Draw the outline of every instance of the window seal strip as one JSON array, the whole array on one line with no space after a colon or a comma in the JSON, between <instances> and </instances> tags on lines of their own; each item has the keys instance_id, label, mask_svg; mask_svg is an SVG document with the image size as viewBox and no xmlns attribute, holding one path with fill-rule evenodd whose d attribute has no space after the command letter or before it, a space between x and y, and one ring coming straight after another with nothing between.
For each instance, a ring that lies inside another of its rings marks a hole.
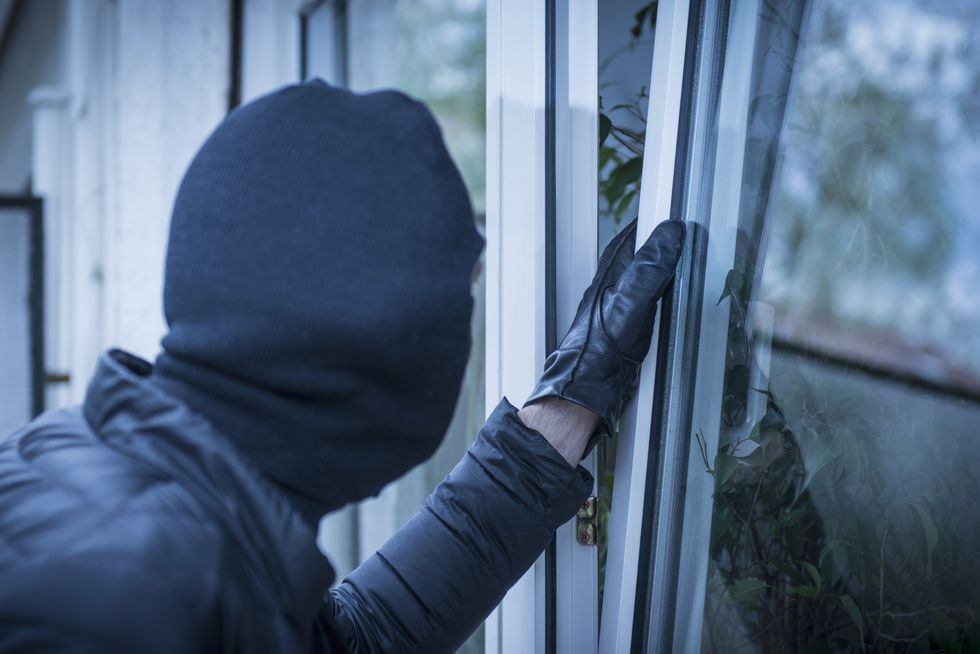
<instances>
[{"instance_id":1,"label":"window seal strip","mask_svg":"<svg viewBox=\"0 0 980 654\"><path fill-rule=\"evenodd\" d=\"M545 351L548 356L557 349L557 270L556 247L557 185L556 148L556 77L557 73L556 38L556 13L555 0L546 0L545 7L545 111L544 116L545 202ZM545 654L557 654L557 532L554 532L545 552Z\"/></svg>"}]
</instances>

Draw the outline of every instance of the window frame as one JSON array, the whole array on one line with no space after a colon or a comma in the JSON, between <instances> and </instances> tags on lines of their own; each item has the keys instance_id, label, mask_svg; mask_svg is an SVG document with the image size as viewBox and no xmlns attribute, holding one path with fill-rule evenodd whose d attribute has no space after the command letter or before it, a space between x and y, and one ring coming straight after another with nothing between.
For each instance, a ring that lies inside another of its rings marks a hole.
<instances>
[{"instance_id":1,"label":"window frame","mask_svg":"<svg viewBox=\"0 0 980 654\"><path fill-rule=\"evenodd\" d=\"M546 61L549 16L544 2L527 3L520 0L490 0L487 5L487 64L486 269L486 410L489 414L503 395L518 403L529 394L546 357L547 268L545 163ZM486 622L485 651L521 653L545 652L547 615L546 598L546 558L544 554L508 592Z\"/></svg>"},{"instance_id":2,"label":"window frame","mask_svg":"<svg viewBox=\"0 0 980 654\"><path fill-rule=\"evenodd\" d=\"M691 104L698 105L686 127L691 146L678 170L678 178L689 182L688 186L710 191L697 198L688 193L680 208L689 224L697 224L705 235L711 233L711 249L697 248L698 264L702 271L699 287L691 289L689 318L695 328L688 331L691 346L697 349L697 356L688 363L694 368L692 383L687 389L690 417L684 430L685 492L676 499L683 522L671 543L658 543L650 551L651 560L670 561L673 578L651 580L645 608L650 617L640 638L647 648L659 651L699 651L714 489L713 477L706 475L694 431L706 434L706 451L717 452L731 299L719 302L735 253L745 148L759 0L731 3L726 0L710 3L699 2L700 22L715 33L704 35L687 79ZM732 166L715 166L715 151L728 153L723 157ZM660 600L670 608L655 614L651 609ZM696 571L681 578L680 570L692 570Z\"/></svg>"},{"instance_id":3,"label":"window frame","mask_svg":"<svg viewBox=\"0 0 980 654\"><path fill-rule=\"evenodd\" d=\"M487 239L488 243L487 384L488 412L502 395L518 402L530 392L547 355L551 328L563 334L596 267L598 219L598 3L562 0L528 3L517 0L489 0L487 27ZM487 622L486 652L551 652L629 651L633 640L633 614L653 422L659 341L655 339L642 373L637 397L624 414L619 447L631 456L618 456L609 538L602 625L610 625L598 633L598 549L575 541L574 518L556 532L554 579L548 579L548 553L513 587ZM644 157L637 240L640 245L659 222L670 218L690 2L662 0L658 6L645 151L656 155ZM670 322L665 306L654 330ZM553 112L555 133L549 141L549 112ZM594 454L582 462L594 474ZM550 201L555 206L553 227L548 225ZM549 294L553 294L554 318L549 322ZM679 279L686 276L687 264L682 264ZM556 598L549 608L548 592ZM549 155L557 162L549 169Z\"/></svg>"},{"instance_id":4,"label":"window frame","mask_svg":"<svg viewBox=\"0 0 980 654\"><path fill-rule=\"evenodd\" d=\"M23 220L27 221L26 234L28 243L27 262L27 307L28 321L30 384L28 416L31 420L45 410L45 394L47 379L45 368L45 308L46 290L45 286L44 225L44 199L33 195L17 195L1 194L0 199L0 220Z\"/></svg>"},{"instance_id":5,"label":"window frame","mask_svg":"<svg viewBox=\"0 0 980 654\"><path fill-rule=\"evenodd\" d=\"M663 341L675 316L671 308L689 275L691 242L689 237L671 291L673 298L665 297L655 323L653 341L643 367L636 396L622 418L618 448L630 456L617 456L612 501L603 612L599 651L610 652L631 651L634 642L635 612L645 512L653 481L659 488L663 482L647 472L657 453L666 463L674 460L666 446L677 449L673 442L660 442L656 448L651 447L657 426L655 415L663 403L659 372L669 344ZM637 229L637 246L641 245L659 222L676 217L673 208L676 190L674 180L685 60L688 41L688 26L691 3L687 0L662 1L658 5L650 88ZM673 465L665 467L667 473L673 473Z\"/></svg>"},{"instance_id":6,"label":"window frame","mask_svg":"<svg viewBox=\"0 0 980 654\"><path fill-rule=\"evenodd\" d=\"M554 41L556 48L552 62L555 73L554 124L555 225L554 268L556 304L554 323L548 326L554 334L548 351L555 348L574 318L583 290L591 281L597 266L598 220L598 134L598 4L590 2L555 2ZM548 586L556 596L553 634L546 632L546 641L555 645L546 652L594 651L598 641L598 623L582 616L598 616L598 547L583 546L577 540L574 518L556 531L556 565ZM582 464L591 474L596 474L597 462L594 451Z\"/></svg>"}]
</instances>

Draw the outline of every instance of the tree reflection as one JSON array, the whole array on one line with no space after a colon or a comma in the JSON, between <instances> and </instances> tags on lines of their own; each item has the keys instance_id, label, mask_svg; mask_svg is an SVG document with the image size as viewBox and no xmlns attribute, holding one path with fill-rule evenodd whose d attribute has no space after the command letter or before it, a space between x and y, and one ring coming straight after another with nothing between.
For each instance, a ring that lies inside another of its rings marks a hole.
<instances>
[{"instance_id":1,"label":"tree reflection","mask_svg":"<svg viewBox=\"0 0 980 654\"><path fill-rule=\"evenodd\" d=\"M980 10L958 3L885 4L832 2L812 7L798 54L790 50L796 35L786 17L793 3L764 5L757 51L756 92L750 110L737 252L721 300L731 303L719 451L710 454L700 433L701 453L715 486L703 647L711 651L876 651L880 652L975 651L979 649L980 522L975 512L980 490L973 466L980 456L980 328L980 302L956 289L980 285L978 195L980 112L976 112L980 75L977 41ZM784 92L772 81L789 72L793 84ZM764 308L774 317L769 323L752 318Z\"/></svg>"}]
</instances>

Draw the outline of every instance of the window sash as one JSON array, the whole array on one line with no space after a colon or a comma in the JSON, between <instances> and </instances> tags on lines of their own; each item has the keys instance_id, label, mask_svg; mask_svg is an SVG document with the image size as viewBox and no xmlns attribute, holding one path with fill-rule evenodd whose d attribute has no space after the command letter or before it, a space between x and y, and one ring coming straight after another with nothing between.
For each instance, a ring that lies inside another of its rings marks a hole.
<instances>
[{"instance_id":1,"label":"window sash","mask_svg":"<svg viewBox=\"0 0 980 654\"><path fill-rule=\"evenodd\" d=\"M648 462L653 463L651 445L657 426L654 420L655 412L667 399L656 395L663 343L655 337L643 366L636 398L625 411L620 430L610 522L606 576L599 648L602 652L627 652L632 648L641 546L644 540L644 512L651 500L648 495L651 482L661 485L671 483L677 471L675 455L663 456L677 449L677 433L669 435L671 440L660 442L658 449L667 465L660 467L658 477L648 475ZM641 245L657 224L674 216L674 175L690 8L689 0L658 3L650 88L637 232L637 246ZM688 278L691 242L688 238L684 258L674 284L674 296ZM674 319L664 301L653 332L659 335Z\"/></svg>"}]
</instances>

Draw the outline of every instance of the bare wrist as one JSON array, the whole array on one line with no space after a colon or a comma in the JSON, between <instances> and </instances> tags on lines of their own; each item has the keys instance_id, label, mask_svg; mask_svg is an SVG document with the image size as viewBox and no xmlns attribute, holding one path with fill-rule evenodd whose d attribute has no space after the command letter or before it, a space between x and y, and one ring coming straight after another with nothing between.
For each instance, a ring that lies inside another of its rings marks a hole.
<instances>
[{"instance_id":1,"label":"bare wrist","mask_svg":"<svg viewBox=\"0 0 980 654\"><path fill-rule=\"evenodd\" d=\"M558 398L553 397L544 399L524 407L517 413L526 426L537 431L573 466L578 465L590 437L598 425L599 418L596 414L577 404Z\"/></svg>"}]
</instances>

